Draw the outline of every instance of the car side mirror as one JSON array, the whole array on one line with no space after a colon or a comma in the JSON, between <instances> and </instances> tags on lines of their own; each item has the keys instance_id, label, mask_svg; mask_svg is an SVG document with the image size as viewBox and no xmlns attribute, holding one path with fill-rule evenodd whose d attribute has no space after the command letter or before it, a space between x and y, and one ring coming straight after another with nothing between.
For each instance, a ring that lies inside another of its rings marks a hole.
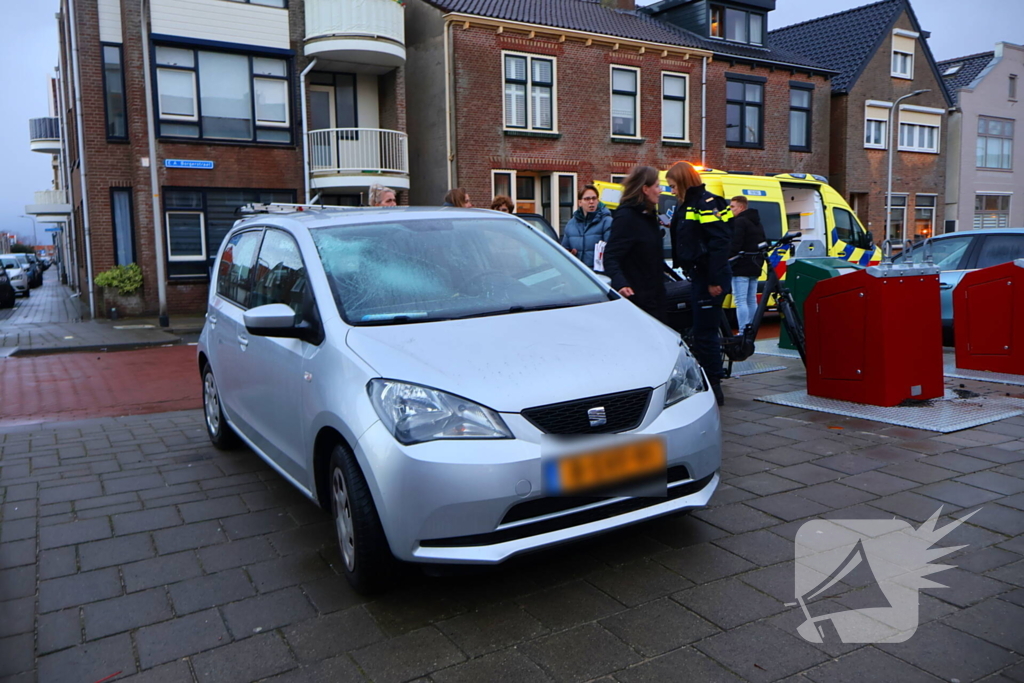
<instances>
[{"instance_id":1,"label":"car side mirror","mask_svg":"<svg viewBox=\"0 0 1024 683\"><path fill-rule=\"evenodd\" d=\"M258 336L285 338L292 338L309 341L312 327L307 323L288 305L281 303L275 303L256 307L243 313L243 318L246 329L249 333Z\"/></svg>"}]
</instances>

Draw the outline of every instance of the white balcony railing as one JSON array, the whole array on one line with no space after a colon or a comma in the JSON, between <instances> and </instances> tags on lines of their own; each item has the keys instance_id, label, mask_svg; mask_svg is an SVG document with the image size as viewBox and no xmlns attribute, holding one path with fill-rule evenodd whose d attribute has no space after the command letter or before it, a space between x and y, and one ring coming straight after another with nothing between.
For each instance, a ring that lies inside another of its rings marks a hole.
<instances>
[{"instance_id":1,"label":"white balcony railing","mask_svg":"<svg viewBox=\"0 0 1024 683\"><path fill-rule=\"evenodd\" d=\"M68 203L66 192L62 190L47 190L45 191L38 191L34 192L34 204L39 205L62 205Z\"/></svg>"},{"instance_id":2,"label":"white balcony railing","mask_svg":"<svg viewBox=\"0 0 1024 683\"><path fill-rule=\"evenodd\" d=\"M315 174L374 174L409 175L407 134L403 132L370 128L337 128L309 131L309 148L311 171Z\"/></svg>"},{"instance_id":3,"label":"white balcony railing","mask_svg":"<svg viewBox=\"0 0 1024 683\"><path fill-rule=\"evenodd\" d=\"M334 36L364 36L390 39L404 46L404 7L396 0L306 0L305 6L306 26L306 40Z\"/></svg>"}]
</instances>

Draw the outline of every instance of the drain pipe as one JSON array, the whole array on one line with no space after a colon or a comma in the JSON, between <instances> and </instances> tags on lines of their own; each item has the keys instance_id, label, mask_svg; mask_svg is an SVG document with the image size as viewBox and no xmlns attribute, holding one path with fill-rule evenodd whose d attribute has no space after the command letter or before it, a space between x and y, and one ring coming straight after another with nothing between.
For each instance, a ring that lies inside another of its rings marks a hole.
<instances>
[{"instance_id":1,"label":"drain pipe","mask_svg":"<svg viewBox=\"0 0 1024 683\"><path fill-rule=\"evenodd\" d=\"M75 9L75 0L67 0L69 19L71 26L69 31L74 75L78 157L81 189L81 212L85 246L88 294L90 317L95 319L96 315L95 286L93 280L93 266L90 221L88 206L87 166L85 155L83 111L81 79L80 56L78 49L78 25Z\"/></svg>"},{"instance_id":2,"label":"drain pipe","mask_svg":"<svg viewBox=\"0 0 1024 683\"><path fill-rule=\"evenodd\" d=\"M57 102L59 122L61 129L61 151L59 155L61 188L67 197L69 205L71 201L70 193L71 185L67 144L68 144L65 98L65 88L67 84L66 66L61 57L60 65L55 69L58 83L57 92ZM60 267L65 283L73 289L80 290L78 284L77 253L74 249L74 227L73 216L69 216L61 233L62 248Z\"/></svg>"},{"instance_id":3,"label":"drain pipe","mask_svg":"<svg viewBox=\"0 0 1024 683\"><path fill-rule=\"evenodd\" d=\"M302 143L305 178L305 200L307 204L312 203L310 200L311 186L311 172L308 139L308 125L307 110L306 87L306 78L310 71L316 66L318 59L314 57L311 62L304 68L300 74L300 100L302 123Z\"/></svg>"},{"instance_id":4,"label":"drain pipe","mask_svg":"<svg viewBox=\"0 0 1024 683\"><path fill-rule=\"evenodd\" d=\"M451 101L451 66L452 60L450 54L450 33L452 29L451 21L446 21L444 27L444 51L445 107L446 149L447 189L449 190L455 187L455 180L453 172L454 153L452 148Z\"/></svg>"},{"instance_id":5,"label":"drain pipe","mask_svg":"<svg viewBox=\"0 0 1024 683\"><path fill-rule=\"evenodd\" d=\"M707 109L706 105L707 93L707 68L708 58L706 54L702 60L701 102L701 165L706 167L706 129Z\"/></svg>"},{"instance_id":6,"label":"drain pipe","mask_svg":"<svg viewBox=\"0 0 1024 683\"><path fill-rule=\"evenodd\" d=\"M158 178L157 157L150 66L150 53L146 4L146 0L140 0L140 20L143 60L144 88L146 107L151 198L153 217L157 283L159 306L159 325L163 328L169 327L166 273L164 242Z\"/></svg>"}]
</instances>

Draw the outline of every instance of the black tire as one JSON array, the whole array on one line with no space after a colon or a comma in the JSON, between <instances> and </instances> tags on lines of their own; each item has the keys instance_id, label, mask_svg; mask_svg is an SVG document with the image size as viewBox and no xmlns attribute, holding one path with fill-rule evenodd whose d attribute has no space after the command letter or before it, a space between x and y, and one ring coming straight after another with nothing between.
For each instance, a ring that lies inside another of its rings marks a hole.
<instances>
[{"instance_id":1,"label":"black tire","mask_svg":"<svg viewBox=\"0 0 1024 683\"><path fill-rule=\"evenodd\" d=\"M23 294L24 298L29 298L31 293L31 289L29 288L30 289L26 289Z\"/></svg>"},{"instance_id":2,"label":"black tire","mask_svg":"<svg viewBox=\"0 0 1024 683\"><path fill-rule=\"evenodd\" d=\"M235 450L241 445L241 440L226 421L221 405L219 392L213 372L208 363L203 369L202 375L203 389L204 422L212 445L221 450Z\"/></svg>"},{"instance_id":3,"label":"black tire","mask_svg":"<svg viewBox=\"0 0 1024 683\"><path fill-rule=\"evenodd\" d=\"M802 362L806 367L806 342L802 322L796 313L796 310L791 299L787 296L783 296L778 298L778 307L788 334L791 341L798 351Z\"/></svg>"},{"instance_id":4,"label":"black tire","mask_svg":"<svg viewBox=\"0 0 1024 683\"><path fill-rule=\"evenodd\" d=\"M334 519L342 560L342 566L347 579L354 589L361 594L374 594L385 590L391 583L397 563L391 552L369 488L354 456L346 446L339 444L334 447L331 456L328 487L330 498L330 511Z\"/></svg>"}]
</instances>

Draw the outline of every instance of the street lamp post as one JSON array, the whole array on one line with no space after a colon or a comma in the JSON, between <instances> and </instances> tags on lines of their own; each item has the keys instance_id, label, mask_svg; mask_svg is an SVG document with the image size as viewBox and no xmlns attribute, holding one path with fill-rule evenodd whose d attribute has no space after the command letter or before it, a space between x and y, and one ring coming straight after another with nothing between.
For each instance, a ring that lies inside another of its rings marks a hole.
<instances>
[{"instance_id":1,"label":"street lamp post","mask_svg":"<svg viewBox=\"0 0 1024 683\"><path fill-rule=\"evenodd\" d=\"M894 113L898 111L899 105L903 100L929 92L931 89L921 89L902 96L894 102L889 112L888 123L887 166L888 164L887 181L886 206L885 239L889 241L891 230L892 196L893 156L893 127ZM906 221L906 212L904 215L904 221Z\"/></svg>"},{"instance_id":2,"label":"street lamp post","mask_svg":"<svg viewBox=\"0 0 1024 683\"><path fill-rule=\"evenodd\" d=\"M20 215L20 217L31 219L33 223L33 248L38 247L37 228L37 221L34 216L26 215Z\"/></svg>"}]
</instances>

